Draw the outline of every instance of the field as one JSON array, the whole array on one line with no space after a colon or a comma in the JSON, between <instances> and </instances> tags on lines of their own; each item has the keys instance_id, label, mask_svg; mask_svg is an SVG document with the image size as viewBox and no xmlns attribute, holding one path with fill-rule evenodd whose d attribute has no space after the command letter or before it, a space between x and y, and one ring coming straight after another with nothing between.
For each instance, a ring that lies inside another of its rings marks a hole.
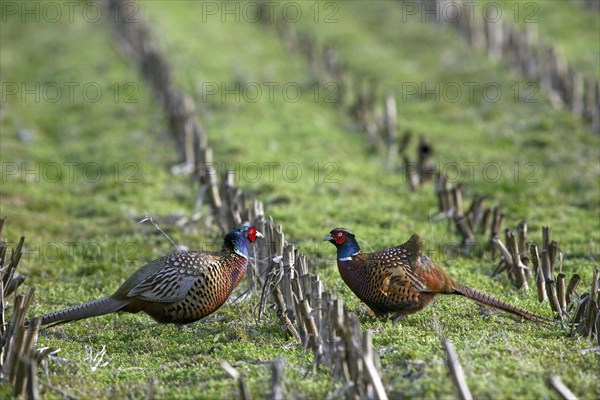
<instances>
[{"instance_id":1,"label":"field","mask_svg":"<svg viewBox=\"0 0 600 400\"><path fill-rule=\"evenodd\" d=\"M430 255L459 281L544 316L552 316L548 303L537 303L534 286L529 292L518 291L505 275L492 278L496 259L455 255L446 250L459 240L447 223L432 221L439 208L431 182L411 193L402 171L385 167L384 157L373 149L348 112L329 96L336 83L324 81L306 58L286 48L273 26L245 17L243 3L139 1L134 17L148 21L170 63L176 84L196 101L196 115L206 129L218 170L235 169L239 186L264 202L266 210L310 260L312 271L358 315L364 330L371 329L381 361L381 375L389 398L455 398L438 332L453 341L475 399L559 398L546 382L549 375L558 375L580 399L600 398L600 353L590 340L569 336L569 329L540 327L485 310L464 298L441 297L423 311L397 323L373 318L338 276L334 247L320 239L334 227L344 226L355 232L364 250L370 251L404 243L413 232L421 233ZM0 217L7 217L6 239L13 244L24 234L27 250L20 268L36 291L31 317L110 294L140 265L177 250L151 223L138 223L149 214L175 243L192 249L217 248L223 238L216 226L209 223L207 207L196 207L197 185L187 176L171 174L171 167L180 162L161 109L137 70L116 50L108 23L85 16L83 4L76 4L72 18L49 19L41 4L32 15L2 15L0 64L2 77ZM428 136L438 168L465 184L466 196L485 195L506 212L505 227L514 227L523 219L528 221L530 239L540 244L542 226L550 226L564 256L562 270L567 276L582 275L581 291L589 290L600 252L600 140L578 116L553 108L542 90L529 91L529 82L501 61L490 62L484 53L472 50L454 28L408 16L400 1L300 3L303 17L293 24L297 30L309 31L318 43L334 47L340 60L351 70L377 83L380 92L396 94L399 128ZM41 332L37 345L61 349L40 374L43 398L143 398L151 388L157 398L237 398L239 388L220 365L224 360L241 372L252 397L268 397L272 360L285 358L285 398L339 398L341 386L326 366L312 371L313 353L284 336L273 311L259 322L253 317L259 294L254 295L230 302L209 317L184 329L157 324L145 315L114 314L50 328ZM571 2L538 1L537 30L576 67L598 79L600 46L596 33L600 18ZM11 387L2 381L0 397L10 397ZM243 280L231 301L249 288ZM491 101L484 87L500 88ZM569 15L568 25L556 20L556 14ZM417 143L414 136L408 153L412 156ZM460 87L460 96L448 90Z\"/></svg>"}]
</instances>

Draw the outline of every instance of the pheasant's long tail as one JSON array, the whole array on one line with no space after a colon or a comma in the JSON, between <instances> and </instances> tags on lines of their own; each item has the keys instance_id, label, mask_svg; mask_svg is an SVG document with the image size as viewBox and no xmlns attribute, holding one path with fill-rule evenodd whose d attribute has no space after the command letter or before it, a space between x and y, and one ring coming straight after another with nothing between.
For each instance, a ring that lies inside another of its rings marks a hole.
<instances>
[{"instance_id":1,"label":"pheasant's long tail","mask_svg":"<svg viewBox=\"0 0 600 400\"><path fill-rule=\"evenodd\" d=\"M41 316L41 325L53 324L51 326L69 322L102 315L118 311L126 306L131 302L128 300L116 300L111 297L105 297L100 299L94 300L75 306L62 310Z\"/></svg>"},{"instance_id":2,"label":"pheasant's long tail","mask_svg":"<svg viewBox=\"0 0 600 400\"><path fill-rule=\"evenodd\" d=\"M464 296L482 304L496 308L519 316L541 324L549 325L553 323L553 321L549 319L512 305L470 288L463 285L458 285L455 289L456 293Z\"/></svg>"}]
</instances>

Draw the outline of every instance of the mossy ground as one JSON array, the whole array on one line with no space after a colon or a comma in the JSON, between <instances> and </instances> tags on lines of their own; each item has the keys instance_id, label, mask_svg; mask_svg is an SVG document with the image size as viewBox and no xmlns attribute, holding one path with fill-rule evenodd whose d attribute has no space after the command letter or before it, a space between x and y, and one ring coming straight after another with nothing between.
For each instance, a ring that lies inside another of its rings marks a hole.
<instances>
[{"instance_id":1,"label":"mossy ground","mask_svg":"<svg viewBox=\"0 0 600 400\"><path fill-rule=\"evenodd\" d=\"M369 150L368 142L336 104L328 103L326 81L314 87L317 77L302 57L288 53L272 28L229 16L209 15L199 2L141 2L140 17L149 19L170 59L177 83L194 97L220 167L238 168L239 185L266 202L267 210L312 261L313 270L358 313L365 329L374 329L374 343L381 356L384 384L393 397L452 397L454 392L436 331L454 341L475 398L525 398L556 397L544 384L549 374L557 374L582 398L600 397L597 352L580 352L592 343L571 338L560 328L547 329L485 311L461 298L440 298L429 308L398 323L372 319L337 276L332 246L319 240L334 226L345 226L356 232L365 251L403 243L413 231L424 236L430 254L460 281L535 312L550 316L548 304L537 304L534 293L517 292L504 276L491 280L493 260L451 256L444 249L458 241L446 224L430 221L438 207L431 185L410 194L402 174L386 172L381 157ZM23 233L29 251L20 266L37 293L32 315L42 313L111 293L135 268L175 248L149 224L136 224L146 213L155 216L192 215L197 188L186 177L172 176L168 168L178 161L161 113L136 71L114 49L107 26L103 22L88 23L77 12L73 21L24 23L15 15L2 22L1 62L3 89L1 128L3 168L0 213L8 218L7 238L15 243ZM515 226L521 218L529 222L531 240L541 242L541 225L549 225L565 256L563 271L581 274L586 289L598 257L600 237L600 142L576 117L550 107L541 91L529 102L520 75L473 52L451 27L438 27L409 18L403 23L402 8L391 2L347 2L328 9L322 3L317 24L307 2L298 29L312 29L320 42L333 44L346 65L381 83L381 90L397 93L400 126L429 136L441 169L474 165L473 175L462 175L469 196L485 193L501 204L507 214L506 226ZM111 315L48 329L42 333L38 345L56 347L68 364L49 362L49 383L68 393L86 398L143 397L149 377L154 377L156 395L162 398L235 397L238 385L219 366L225 360L243 373L251 394L267 396L270 373L269 362L282 355L286 360L286 394L291 397L321 397L336 390L326 367L310 375L312 357L295 343L286 341L273 314L258 323L252 317L258 297L227 304L215 314L185 330L157 325L144 315ZM201 221L183 229L165 222L159 224L176 242L194 248L213 247L221 240L217 231ZM472 99L465 94L453 102L423 92L428 89L466 82L480 83ZM587 27L575 24L565 29L580 57L587 57ZM59 101L51 102L52 93L41 93L40 101L22 92L22 84L49 88L53 81L64 88ZM103 91L97 102L76 89L73 101L65 95L66 83L97 84ZM503 94L494 102L487 101L481 88L486 84L499 85ZM86 358L89 347L94 354L106 346L103 364L94 370ZM260 87L263 95L254 102L253 91L229 92L238 81L245 88ZM297 102L281 89L286 85L303 90ZM6 83L16 83L20 91L15 96L8 93ZM325 23L324 17L334 9L337 22ZM48 398L62 396L50 389L42 390ZM270 99L266 81L275 89ZM405 93L416 84L417 94ZM247 288L244 282L233 298Z\"/></svg>"}]
</instances>

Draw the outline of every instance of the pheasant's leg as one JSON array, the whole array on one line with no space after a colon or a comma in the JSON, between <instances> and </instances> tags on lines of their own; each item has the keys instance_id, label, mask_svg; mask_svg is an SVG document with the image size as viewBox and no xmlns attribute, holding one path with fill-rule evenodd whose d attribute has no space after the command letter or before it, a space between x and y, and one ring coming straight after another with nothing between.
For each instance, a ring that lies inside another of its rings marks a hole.
<instances>
[{"instance_id":1,"label":"pheasant's leg","mask_svg":"<svg viewBox=\"0 0 600 400\"><path fill-rule=\"evenodd\" d=\"M379 315L369 307L365 304L363 303L366 309L366 312L368 316L375 318L379 317Z\"/></svg>"},{"instance_id":2,"label":"pheasant's leg","mask_svg":"<svg viewBox=\"0 0 600 400\"><path fill-rule=\"evenodd\" d=\"M393 319L392 323L395 324L399 322L405 318L407 316L404 314L396 313L398 314L394 315L394 319Z\"/></svg>"}]
</instances>

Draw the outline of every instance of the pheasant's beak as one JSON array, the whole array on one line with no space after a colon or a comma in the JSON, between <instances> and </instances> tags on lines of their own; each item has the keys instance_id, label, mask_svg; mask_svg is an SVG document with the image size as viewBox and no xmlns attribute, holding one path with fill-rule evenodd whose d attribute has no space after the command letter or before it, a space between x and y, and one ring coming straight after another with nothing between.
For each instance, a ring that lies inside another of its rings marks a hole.
<instances>
[{"instance_id":1,"label":"pheasant's beak","mask_svg":"<svg viewBox=\"0 0 600 400\"><path fill-rule=\"evenodd\" d=\"M257 230L256 233L256 237L259 238L264 238L264 235L260 232Z\"/></svg>"},{"instance_id":2,"label":"pheasant's beak","mask_svg":"<svg viewBox=\"0 0 600 400\"><path fill-rule=\"evenodd\" d=\"M321 240L325 241L329 241L333 240L333 236L332 238L331 234L328 234Z\"/></svg>"}]
</instances>

